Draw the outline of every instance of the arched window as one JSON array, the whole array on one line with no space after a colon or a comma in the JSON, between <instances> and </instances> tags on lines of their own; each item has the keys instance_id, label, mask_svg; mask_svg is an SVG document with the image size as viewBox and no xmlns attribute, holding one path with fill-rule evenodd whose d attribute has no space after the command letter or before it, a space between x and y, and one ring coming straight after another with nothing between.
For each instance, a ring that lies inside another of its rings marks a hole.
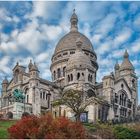
<instances>
[{"instance_id":1,"label":"arched window","mask_svg":"<svg viewBox=\"0 0 140 140\"><path fill-rule=\"evenodd\" d=\"M80 73L77 73L77 79L78 81L80 77Z\"/></svg>"},{"instance_id":2,"label":"arched window","mask_svg":"<svg viewBox=\"0 0 140 140\"><path fill-rule=\"evenodd\" d=\"M42 92L40 92L40 99L42 99Z\"/></svg>"},{"instance_id":3,"label":"arched window","mask_svg":"<svg viewBox=\"0 0 140 140\"><path fill-rule=\"evenodd\" d=\"M121 84L121 88L125 87L123 86L125 85Z\"/></svg>"},{"instance_id":4,"label":"arched window","mask_svg":"<svg viewBox=\"0 0 140 140\"><path fill-rule=\"evenodd\" d=\"M65 73L66 67L63 67L63 77L65 77Z\"/></svg>"},{"instance_id":5,"label":"arched window","mask_svg":"<svg viewBox=\"0 0 140 140\"><path fill-rule=\"evenodd\" d=\"M92 81L92 76L91 74L90 81L91 83Z\"/></svg>"},{"instance_id":6,"label":"arched window","mask_svg":"<svg viewBox=\"0 0 140 140\"><path fill-rule=\"evenodd\" d=\"M127 101L127 105L129 109L130 107L131 109L132 103L129 98Z\"/></svg>"},{"instance_id":7,"label":"arched window","mask_svg":"<svg viewBox=\"0 0 140 140\"><path fill-rule=\"evenodd\" d=\"M90 81L90 73L88 76L88 81Z\"/></svg>"},{"instance_id":8,"label":"arched window","mask_svg":"<svg viewBox=\"0 0 140 140\"><path fill-rule=\"evenodd\" d=\"M53 76L55 77L53 78L55 81L56 77L56 72L55 70Z\"/></svg>"},{"instance_id":9,"label":"arched window","mask_svg":"<svg viewBox=\"0 0 140 140\"><path fill-rule=\"evenodd\" d=\"M18 68L15 72L15 78L14 76L15 82L16 83L17 83L19 79L19 71Z\"/></svg>"},{"instance_id":10,"label":"arched window","mask_svg":"<svg viewBox=\"0 0 140 140\"><path fill-rule=\"evenodd\" d=\"M46 95L46 101L47 99L47 93Z\"/></svg>"},{"instance_id":11,"label":"arched window","mask_svg":"<svg viewBox=\"0 0 140 140\"><path fill-rule=\"evenodd\" d=\"M61 76L61 71L59 67L57 70L57 77L60 78Z\"/></svg>"},{"instance_id":12,"label":"arched window","mask_svg":"<svg viewBox=\"0 0 140 140\"><path fill-rule=\"evenodd\" d=\"M120 100L119 104L123 106L126 106L127 98L127 93L126 95L125 91L120 91L120 93L119 100Z\"/></svg>"},{"instance_id":13,"label":"arched window","mask_svg":"<svg viewBox=\"0 0 140 140\"><path fill-rule=\"evenodd\" d=\"M70 76L68 74L68 82L70 82Z\"/></svg>"},{"instance_id":14,"label":"arched window","mask_svg":"<svg viewBox=\"0 0 140 140\"><path fill-rule=\"evenodd\" d=\"M89 74L88 77L88 81L92 82L92 75Z\"/></svg>"},{"instance_id":15,"label":"arched window","mask_svg":"<svg viewBox=\"0 0 140 140\"><path fill-rule=\"evenodd\" d=\"M45 99L45 92L43 92L43 99Z\"/></svg>"},{"instance_id":16,"label":"arched window","mask_svg":"<svg viewBox=\"0 0 140 140\"><path fill-rule=\"evenodd\" d=\"M118 96L116 92L115 95L115 103L118 103Z\"/></svg>"},{"instance_id":17,"label":"arched window","mask_svg":"<svg viewBox=\"0 0 140 140\"><path fill-rule=\"evenodd\" d=\"M132 86L134 89L135 85L135 80L133 78L132 82Z\"/></svg>"},{"instance_id":18,"label":"arched window","mask_svg":"<svg viewBox=\"0 0 140 140\"><path fill-rule=\"evenodd\" d=\"M90 89L87 91L87 94L89 98L94 96L95 98L96 96L96 95L94 91Z\"/></svg>"},{"instance_id":19,"label":"arched window","mask_svg":"<svg viewBox=\"0 0 140 140\"><path fill-rule=\"evenodd\" d=\"M73 81L73 75L71 73L70 77L70 81Z\"/></svg>"},{"instance_id":20,"label":"arched window","mask_svg":"<svg viewBox=\"0 0 140 140\"><path fill-rule=\"evenodd\" d=\"M123 105L123 98L121 93L120 98L120 105Z\"/></svg>"}]
</instances>

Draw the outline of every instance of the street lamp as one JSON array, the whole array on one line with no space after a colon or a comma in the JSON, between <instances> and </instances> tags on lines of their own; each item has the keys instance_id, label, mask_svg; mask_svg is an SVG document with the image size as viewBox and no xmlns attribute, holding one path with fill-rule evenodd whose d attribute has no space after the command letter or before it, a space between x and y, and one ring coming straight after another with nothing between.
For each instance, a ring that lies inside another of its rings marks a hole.
<instances>
[{"instance_id":1,"label":"street lamp","mask_svg":"<svg viewBox=\"0 0 140 140\"><path fill-rule=\"evenodd\" d=\"M47 93L48 97L48 110L50 107L50 97L51 95L50 90L48 94Z\"/></svg>"}]
</instances>

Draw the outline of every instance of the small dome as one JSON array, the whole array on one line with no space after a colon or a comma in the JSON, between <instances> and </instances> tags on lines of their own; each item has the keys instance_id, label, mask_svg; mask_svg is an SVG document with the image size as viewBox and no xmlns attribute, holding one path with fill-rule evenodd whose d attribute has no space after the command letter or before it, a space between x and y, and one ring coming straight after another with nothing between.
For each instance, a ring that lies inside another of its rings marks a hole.
<instances>
[{"instance_id":1,"label":"small dome","mask_svg":"<svg viewBox=\"0 0 140 140\"><path fill-rule=\"evenodd\" d=\"M3 84L8 84L8 80L5 78L2 83Z\"/></svg>"},{"instance_id":2,"label":"small dome","mask_svg":"<svg viewBox=\"0 0 140 140\"><path fill-rule=\"evenodd\" d=\"M125 49L124 58L128 58L129 56L128 51L127 53L127 49L126 51Z\"/></svg>"},{"instance_id":3,"label":"small dome","mask_svg":"<svg viewBox=\"0 0 140 140\"><path fill-rule=\"evenodd\" d=\"M29 70L31 70L32 66L33 66L32 61L31 59L30 62L28 66Z\"/></svg>"},{"instance_id":4,"label":"small dome","mask_svg":"<svg viewBox=\"0 0 140 140\"><path fill-rule=\"evenodd\" d=\"M74 19L78 21L78 18L75 12L75 10L74 8L73 13L70 20L71 21Z\"/></svg>"},{"instance_id":5,"label":"small dome","mask_svg":"<svg viewBox=\"0 0 140 140\"><path fill-rule=\"evenodd\" d=\"M119 70L120 66L119 66L118 62L116 63L114 68L116 69L114 70Z\"/></svg>"},{"instance_id":6,"label":"small dome","mask_svg":"<svg viewBox=\"0 0 140 140\"><path fill-rule=\"evenodd\" d=\"M87 68L88 66L88 68L92 66L91 62L87 55L82 52L82 48L81 50L83 43L82 45L81 38L79 39L80 38L76 39L76 43L77 47L75 54L72 55L72 57L70 57L67 63L67 70L74 68Z\"/></svg>"},{"instance_id":7,"label":"small dome","mask_svg":"<svg viewBox=\"0 0 140 140\"><path fill-rule=\"evenodd\" d=\"M124 59L120 67L120 70L134 70L134 68L132 64L129 59L129 55L127 51L128 50L125 50L124 57Z\"/></svg>"},{"instance_id":8,"label":"small dome","mask_svg":"<svg viewBox=\"0 0 140 140\"><path fill-rule=\"evenodd\" d=\"M31 70L32 71L39 71L38 68L34 62L34 65L32 65Z\"/></svg>"}]
</instances>

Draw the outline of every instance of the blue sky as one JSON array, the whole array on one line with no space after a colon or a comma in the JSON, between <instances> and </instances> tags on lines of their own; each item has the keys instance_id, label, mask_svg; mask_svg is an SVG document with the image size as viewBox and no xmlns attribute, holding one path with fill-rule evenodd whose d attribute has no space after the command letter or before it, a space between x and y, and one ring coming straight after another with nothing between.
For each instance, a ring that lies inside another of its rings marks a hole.
<instances>
[{"instance_id":1,"label":"blue sky","mask_svg":"<svg viewBox=\"0 0 140 140\"><path fill-rule=\"evenodd\" d=\"M27 66L30 59L34 60L37 64L40 70L40 77L50 80L51 76L50 70L51 58L58 40L65 34L69 32L70 24L69 20L73 10L75 7L79 20L79 31L86 35L91 41L98 58L99 68L97 75L97 81L100 82L103 76L108 74L112 71L117 60L121 64L123 55L125 49L127 49L129 53L131 61L133 64L138 77L140 77L140 2L130 2L132 1L124 2L120 2L116 1L112 2L76 2L72 1L66 2L67 1L59 2L49 2L45 1L41 2L35 1L17 2L19 1L7 2L8 1L2 2L1 0L0 5L0 30L1 34L0 45L0 77L2 81L6 75L9 80L12 76L12 69L15 65L17 61L22 65ZM139 99L140 97L140 78L139 80L138 88L139 90Z\"/></svg>"}]
</instances>

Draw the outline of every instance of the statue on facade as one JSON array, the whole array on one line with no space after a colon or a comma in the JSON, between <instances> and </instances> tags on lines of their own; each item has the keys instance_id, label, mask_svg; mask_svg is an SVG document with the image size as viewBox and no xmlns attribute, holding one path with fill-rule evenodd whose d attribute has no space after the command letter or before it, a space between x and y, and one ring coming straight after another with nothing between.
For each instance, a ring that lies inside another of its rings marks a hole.
<instances>
[{"instance_id":1,"label":"statue on facade","mask_svg":"<svg viewBox=\"0 0 140 140\"><path fill-rule=\"evenodd\" d=\"M25 98L25 96L21 90L17 89L15 89L13 93L13 98L14 98L16 102L24 102Z\"/></svg>"}]
</instances>

